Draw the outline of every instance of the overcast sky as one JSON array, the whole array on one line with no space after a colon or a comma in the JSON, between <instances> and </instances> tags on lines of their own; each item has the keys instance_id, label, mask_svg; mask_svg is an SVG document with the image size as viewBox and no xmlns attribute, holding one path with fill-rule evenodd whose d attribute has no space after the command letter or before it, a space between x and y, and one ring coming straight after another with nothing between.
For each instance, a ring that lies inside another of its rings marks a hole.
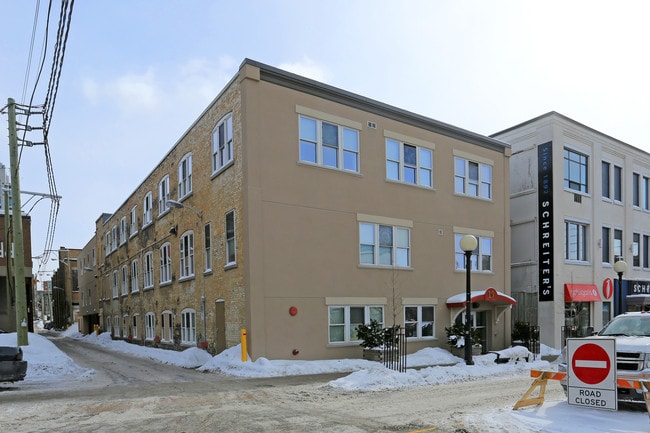
<instances>
[{"instance_id":1,"label":"overcast sky","mask_svg":"<svg viewBox=\"0 0 650 433\"><path fill-rule=\"evenodd\" d=\"M82 248L94 235L95 221L103 212L113 213L139 185L233 75L246 57L487 136L552 110L637 147L650 152L650 70L648 58L650 1L610 1L398 0L258 1L79 0L75 1L60 82L49 134L50 150L58 193L62 196L53 247ZM34 85L43 45L47 2L41 1L31 65L27 70L37 0L9 1L0 1L3 35L0 39L0 108L10 98L27 103ZM20 166L22 191L49 192L43 147L24 148ZM33 256L44 250L50 205L44 200L33 206L24 207L32 217ZM42 103L47 89L60 2L53 0L49 50L34 102ZM0 161L9 167L9 153L6 145ZM7 116L1 115L0 123L5 129Z\"/></svg>"}]
</instances>

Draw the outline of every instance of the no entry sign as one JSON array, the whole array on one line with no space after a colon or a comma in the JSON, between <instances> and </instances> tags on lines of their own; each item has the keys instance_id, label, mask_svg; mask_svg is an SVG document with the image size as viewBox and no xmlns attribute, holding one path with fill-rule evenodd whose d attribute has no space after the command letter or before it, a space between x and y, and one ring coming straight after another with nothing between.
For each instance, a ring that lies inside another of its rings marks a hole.
<instances>
[{"instance_id":1,"label":"no entry sign","mask_svg":"<svg viewBox=\"0 0 650 433\"><path fill-rule=\"evenodd\" d=\"M615 338L583 338L579 339L567 339L568 366L568 404L604 409L617 410L616 362L615 361L616 347Z\"/></svg>"}]
</instances>

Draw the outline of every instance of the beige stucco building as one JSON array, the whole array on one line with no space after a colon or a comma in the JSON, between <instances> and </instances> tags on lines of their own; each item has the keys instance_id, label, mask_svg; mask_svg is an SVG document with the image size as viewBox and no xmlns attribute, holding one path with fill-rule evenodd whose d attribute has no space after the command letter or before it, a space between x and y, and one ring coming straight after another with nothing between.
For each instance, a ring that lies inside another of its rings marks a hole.
<instances>
[{"instance_id":1,"label":"beige stucco building","mask_svg":"<svg viewBox=\"0 0 650 433\"><path fill-rule=\"evenodd\" d=\"M510 279L509 146L502 142L247 59L230 82L138 186L117 210L96 221L96 300L103 329L138 343L178 349L199 345L214 353L239 344L245 328L249 355L274 359L316 359L360 357L361 351L354 327L375 318L385 326L396 324L406 326L409 352L436 345L447 349L445 328L459 318L465 304L452 297L465 292L465 268L458 240L465 234L477 235L480 244L473 257L474 322L482 331L483 350L503 349L510 343Z\"/></svg>"},{"instance_id":2,"label":"beige stucco building","mask_svg":"<svg viewBox=\"0 0 650 433\"><path fill-rule=\"evenodd\" d=\"M638 308L650 291L650 154L555 112L551 112L492 135L512 145L510 185L512 257L512 296L519 301L513 310L513 320L539 324L542 343L555 347L564 347L564 337L580 337L600 328L617 313ZM619 291L618 276L612 265L621 258L628 264Z\"/></svg>"}]
</instances>

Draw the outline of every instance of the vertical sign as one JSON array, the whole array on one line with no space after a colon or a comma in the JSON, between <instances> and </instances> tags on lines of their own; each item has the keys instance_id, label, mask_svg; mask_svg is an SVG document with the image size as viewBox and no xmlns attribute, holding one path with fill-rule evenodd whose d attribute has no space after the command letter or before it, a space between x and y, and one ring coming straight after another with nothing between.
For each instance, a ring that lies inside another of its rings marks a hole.
<instances>
[{"instance_id":1,"label":"vertical sign","mask_svg":"<svg viewBox=\"0 0 650 433\"><path fill-rule=\"evenodd\" d=\"M538 145L538 237L539 235L538 244L539 288L538 297L539 301L553 301L554 291L553 280L553 183L552 142Z\"/></svg>"}]
</instances>

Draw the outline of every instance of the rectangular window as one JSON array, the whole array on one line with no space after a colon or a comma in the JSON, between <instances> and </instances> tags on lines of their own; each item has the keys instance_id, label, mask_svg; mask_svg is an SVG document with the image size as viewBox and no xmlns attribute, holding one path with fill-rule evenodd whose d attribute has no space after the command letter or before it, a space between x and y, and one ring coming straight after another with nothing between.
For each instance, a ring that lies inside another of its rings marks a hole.
<instances>
[{"instance_id":1,"label":"rectangular window","mask_svg":"<svg viewBox=\"0 0 650 433\"><path fill-rule=\"evenodd\" d=\"M212 271L212 265L211 242L211 226L209 223L204 225L204 234L205 256L205 262L204 264L205 272Z\"/></svg>"},{"instance_id":2,"label":"rectangular window","mask_svg":"<svg viewBox=\"0 0 650 433\"><path fill-rule=\"evenodd\" d=\"M623 234L622 230L616 229L614 231L614 261L622 260L623 258Z\"/></svg>"},{"instance_id":3,"label":"rectangular window","mask_svg":"<svg viewBox=\"0 0 650 433\"><path fill-rule=\"evenodd\" d=\"M644 176L642 180L642 187L641 196L642 208L645 210L650 210L650 178Z\"/></svg>"},{"instance_id":4,"label":"rectangular window","mask_svg":"<svg viewBox=\"0 0 650 433\"><path fill-rule=\"evenodd\" d=\"M127 232L127 224L126 217L122 217L120 220L120 228L119 233L120 245L125 243L128 237Z\"/></svg>"},{"instance_id":5,"label":"rectangular window","mask_svg":"<svg viewBox=\"0 0 650 433\"><path fill-rule=\"evenodd\" d=\"M147 226L147 225L152 223L153 219L152 200L152 193L148 192L145 196L143 203L143 227Z\"/></svg>"},{"instance_id":6,"label":"rectangular window","mask_svg":"<svg viewBox=\"0 0 650 433\"><path fill-rule=\"evenodd\" d=\"M329 339L329 343L343 343L356 342L360 341L357 335L357 326L365 324L369 324L371 320L376 320L383 328L383 306L330 306L328 315Z\"/></svg>"},{"instance_id":7,"label":"rectangular window","mask_svg":"<svg viewBox=\"0 0 650 433\"><path fill-rule=\"evenodd\" d=\"M121 295L124 296L128 295L128 273L127 268L126 266L122 266L121 271Z\"/></svg>"},{"instance_id":8,"label":"rectangular window","mask_svg":"<svg viewBox=\"0 0 650 433\"><path fill-rule=\"evenodd\" d=\"M168 283L171 282L171 244L166 242L160 249L160 284Z\"/></svg>"},{"instance_id":9,"label":"rectangular window","mask_svg":"<svg viewBox=\"0 0 650 433\"><path fill-rule=\"evenodd\" d=\"M233 137L232 114L228 114L218 123L212 134L212 172L215 173L233 161Z\"/></svg>"},{"instance_id":10,"label":"rectangular window","mask_svg":"<svg viewBox=\"0 0 650 433\"><path fill-rule=\"evenodd\" d=\"M610 239L611 231L609 227L602 227L602 237L601 241L602 259L602 263L611 263L611 259L610 254L611 254L610 245Z\"/></svg>"},{"instance_id":11,"label":"rectangular window","mask_svg":"<svg viewBox=\"0 0 650 433\"><path fill-rule=\"evenodd\" d=\"M143 289L152 288L154 284L153 269L153 252L149 252L144 255L143 266Z\"/></svg>"},{"instance_id":12,"label":"rectangular window","mask_svg":"<svg viewBox=\"0 0 650 433\"><path fill-rule=\"evenodd\" d=\"M583 261L587 261L587 225L569 221L565 221L565 252L564 256L565 260Z\"/></svg>"},{"instance_id":13,"label":"rectangular window","mask_svg":"<svg viewBox=\"0 0 650 433\"><path fill-rule=\"evenodd\" d=\"M118 284L118 272L116 269L112 274L112 286L113 298L117 298L119 294L118 289L119 285Z\"/></svg>"},{"instance_id":14,"label":"rectangular window","mask_svg":"<svg viewBox=\"0 0 650 433\"><path fill-rule=\"evenodd\" d=\"M133 260L131 264L131 291L132 293L139 292L139 267L138 260Z\"/></svg>"},{"instance_id":15,"label":"rectangular window","mask_svg":"<svg viewBox=\"0 0 650 433\"><path fill-rule=\"evenodd\" d=\"M119 337L121 336L120 329L120 324L121 320L119 316L115 316L114 319L114 336Z\"/></svg>"},{"instance_id":16,"label":"rectangular window","mask_svg":"<svg viewBox=\"0 0 650 433\"><path fill-rule=\"evenodd\" d=\"M161 215L165 213L169 210L169 205L168 207L167 202L170 198L170 185L169 176L167 175L159 182L158 189L159 198L158 201L158 214Z\"/></svg>"},{"instance_id":17,"label":"rectangular window","mask_svg":"<svg viewBox=\"0 0 650 433\"><path fill-rule=\"evenodd\" d=\"M588 193L588 157L580 153L574 151L568 148L564 148L564 187L568 189L584 193Z\"/></svg>"},{"instance_id":18,"label":"rectangular window","mask_svg":"<svg viewBox=\"0 0 650 433\"><path fill-rule=\"evenodd\" d=\"M225 228L226 244L226 266L232 265L236 264L236 250L235 227L235 215L234 211L231 211L226 214Z\"/></svg>"},{"instance_id":19,"label":"rectangular window","mask_svg":"<svg viewBox=\"0 0 650 433\"><path fill-rule=\"evenodd\" d=\"M471 270L477 272L492 272L492 259L493 253L492 249L493 239L489 237L482 237L476 236L478 242L476 250L473 251L470 258L471 264ZM455 234L455 254L456 270L466 270L466 265L465 253L460 246L460 242L464 234Z\"/></svg>"},{"instance_id":20,"label":"rectangular window","mask_svg":"<svg viewBox=\"0 0 650 433\"><path fill-rule=\"evenodd\" d=\"M132 236L136 234L138 230L137 215L137 206L133 206L130 213L130 235Z\"/></svg>"},{"instance_id":21,"label":"rectangular window","mask_svg":"<svg viewBox=\"0 0 650 433\"><path fill-rule=\"evenodd\" d=\"M193 232L189 231L184 234L181 238L180 243L180 278L186 278L194 276L194 247Z\"/></svg>"},{"instance_id":22,"label":"rectangular window","mask_svg":"<svg viewBox=\"0 0 650 433\"><path fill-rule=\"evenodd\" d=\"M180 200L192 192L192 155L187 153L180 162L178 168L178 199Z\"/></svg>"},{"instance_id":23,"label":"rectangular window","mask_svg":"<svg viewBox=\"0 0 650 433\"><path fill-rule=\"evenodd\" d=\"M139 339L138 328L138 315L136 314L132 316L132 334L131 334L134 339Z\"/></svg>"},{"instance_id":24,"label":"rectangular window","mask_svg":"<svg viewBox=\"0 0 650 433\"><path fill-rule=\"evenodd\" d=\"M189 309L187 310L183 310L181 314L181 344L196 344L196 314L194 310Z\"/></svg>"},{"instance_id":25,"label":"rectangular window","mask_svg":"<svg viewBox=\"0 0 650 433\"><path fill-rule=\"evenodd\" d=\"M454 180L455 184L454 189L456 194L458 194L487 199L491 199L492 173L492 166L468 160L458 157L454 157Z\"/></svg>"},{"instance_id":26,"label":"rectangular window","mask_svg":"<svg viewBox=\"0 0 650 433\"><path fill-rule=\"evenodd\" d=\"M150 312L148 312L145 316L145 339L149 341L153 340L155 336L155 317L154 313Z\"/></svg>"},{"instance_id":27,"label":"rectangular window","mask_svg":"<svg viewBox=\"0 0 650 433\"><path fill-rule=\"evenodd\" d=\"M410 267L410 229L408 228L361 222L359 226L360 260L360 264L365 265L387 266Z\"/></svg>"},{"instance_id":28,"label":"rectangular window","mask_svg":"<svg viewBox=\"0 0 650 433\"><path fill-rule=\"evenodd\" d=\"M640 247L641 235L638 233L633 233L632 254L633 252L633 267L641 267Z\"/></svg>"},{"instance_id":29,"label":"rectangular window","mask_svg":"<svg viewBox=\"0 0 650 433\"><path fill-rule=\"evenodd\" d=\"M640 175L637 173L633 173L633 182L632 186L633 190L633 206L639 207L640 205L640 191L641 187L640 182Z\"/></svg>"},{"instance_id":30,"label":"rectangular window","mask_svg":"<svg viewBox=\"0 0 650 433\"><path fill-rule=\"evenodd\" d=\"M359 131L332 123L311 118L300 115L299 120L299 132L300 136L299 151L300 161L352 172L359 172Z\"/></svg>"},{"instance_id":31,"label":"rectangular window","mask_svg":"<svg viewBox=\"0 0 650 433\"><path fill-rule=\"evenodd\" d=\"M622 167L616 166L614 166L614 200L620 202L622 202Z\"/></svg>"},{"instance_id":32,"label":"rectangular window","mask_svg":"<svg viewBox=\"0 0 650 433\"><path fill-rule=\"evenodd\" d=\"M602 161L602 197L605 198L611 199L610 184L610 163L608 162Z\"/></svg>"},{"instance_id":33,"label":"rectangular window","mask_svg":"<svg viewBox=\"0 0 650 433\"><path fill-rule=\"evenodd\" d=\"M646 235L643 235L643 268L647 268L646 269L650 267L650 236Z\"/></svg>"},{"instance_id":34,"label":"rectangular window","mask_svg":"<svg viewBox=\"0 0 650 433\"><path fill-rule=\"evenodd\" d=\"M173 340L173 316L172 312L168 311L164 311L161 316L161 331L162 333L161 337L161 341L170 342Z\"/></svg>"},{"instance_id":35,"label":"rectangular window","mask_svg":"<svg viewBox=\"0 0 650 433\"><path fill-rule=\"evenodd\" d=\"M434 306L404 306L404 320L405 334L407 338L421 338L434 337Z\"/></svg>"},{"instance_id":36,"label":"rectangular window","mask_svg":"<svg viewBox=\"0 0 650 433\"><path fill-rule=\"evenodd\" d=\"M432 187L433 173L433 151L427 148L414 146L395 140L386 138L386 177L390 180L396 181L428 187Z\"/></svg>"}]
</instances>

